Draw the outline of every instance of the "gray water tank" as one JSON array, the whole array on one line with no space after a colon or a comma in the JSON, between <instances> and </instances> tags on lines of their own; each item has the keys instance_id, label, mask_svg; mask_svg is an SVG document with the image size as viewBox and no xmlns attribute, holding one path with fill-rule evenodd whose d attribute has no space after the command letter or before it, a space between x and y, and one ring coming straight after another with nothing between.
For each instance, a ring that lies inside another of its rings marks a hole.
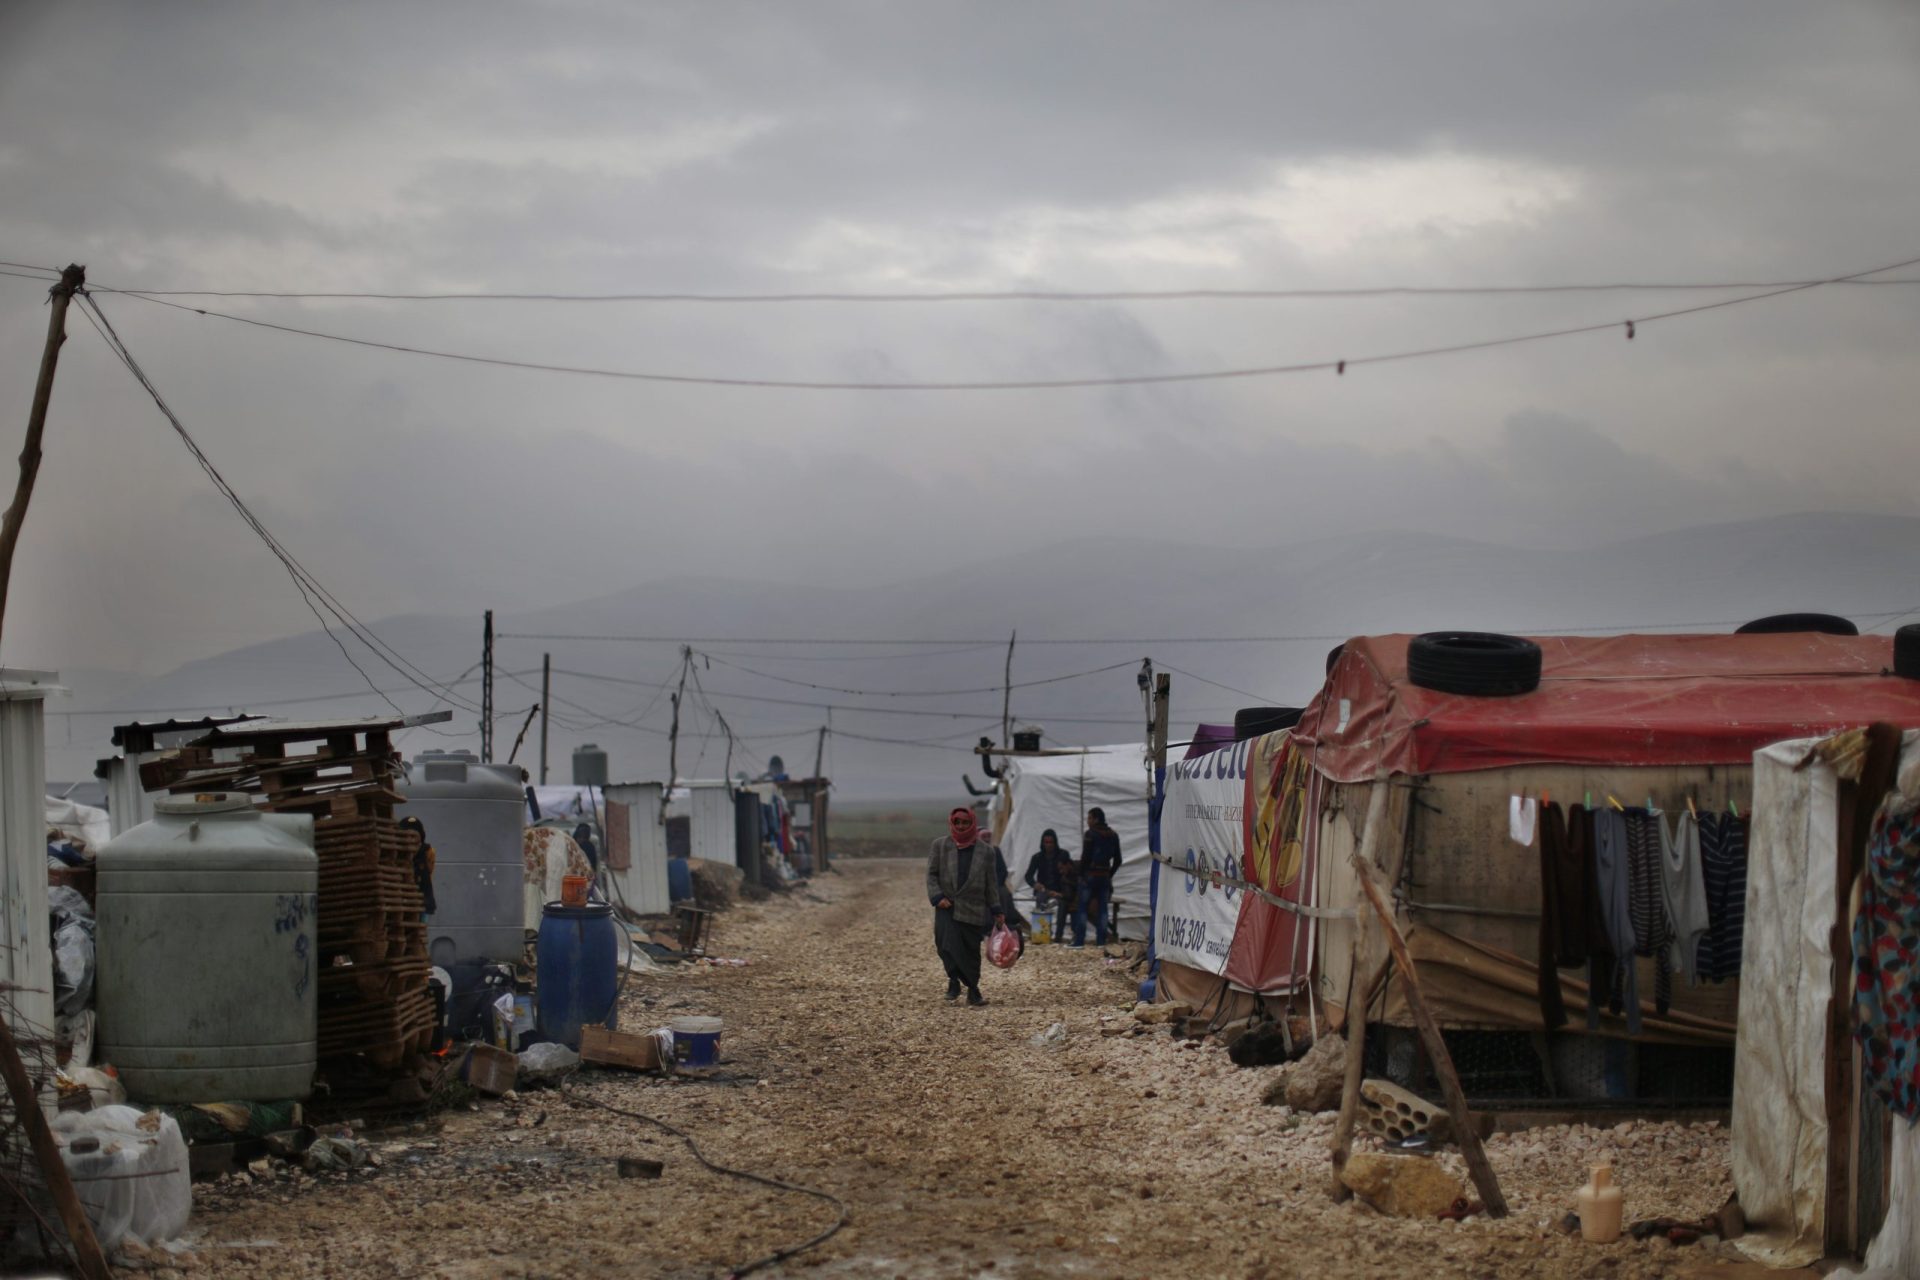
<instances>
[{"instance_id":1,"label":"gray water tank","mask_svg":"<svg viewBox=\"0 0 1920 1280\"><path fill-rule=\"evenodd\" d=\"M478 989L485 963L518 961L525 947L523 847L526 801L518 765L483 763L469 751L433 751L417 754L401 791L406 800L400 816L420 818L436 856L433 884L437 910L427 919L430 962L447 970L454 983L450 1025L456 1034L469 1029L474 1016L468 996Z\"/></svg>"},{"instance_id":2,"label":"gray water tank","mask_svg":"<svg viewBox=\"0 0 1920 1280\"><path fill-rule=\"evenodd\" d=\"M100 1057L117 1069L132 1099L158 1103L303 1099L311 1092L316 1062L317 967L316 910L318 868L311 816L263 813L242 793L215 793L155 801L155 817L104 845L97 858L97 1002Z\"/></svg>"},{"instance_id":3,"label":"gray water tank","mask_svg":"<svg viewBox=\"0 0 1920 1280\"><path fill-rule=\"evenodd\" d=\"M576 748L572 755L572 778L574 785L604 787L608 780L608 756L606 751L594 744L588 743Z\"/></svg>"}]
</instances>

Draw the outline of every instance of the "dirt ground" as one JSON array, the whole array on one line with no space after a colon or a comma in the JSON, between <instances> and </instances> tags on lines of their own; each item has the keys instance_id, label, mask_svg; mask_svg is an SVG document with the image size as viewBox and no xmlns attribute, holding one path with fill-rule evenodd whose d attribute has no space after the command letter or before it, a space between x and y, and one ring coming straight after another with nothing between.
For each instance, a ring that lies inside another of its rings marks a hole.
<instances>
[{"instance_id":1,"label":"dirt ground","mask_svg":"<svg viewBox=\"0 0 1920 1280\"><path fill-rule=\"evenodd\" d=\"M1667 1276L1710 1261L1726 1247L1627 1243L1592 1247L1553 1231L1595 1155L1612 1154L1629 1216L1706 1214L1728 1195L1727 1138L1722 1127L1644 1124L1607 1132L1575 1126L1494 1139L1489 1151L1515 1212L1507 1220L1448 1224L1385 1218L1356 1203L1333 1205L1325 1191L1331 1116L1302 1117L1258 1102L1278 1068L1235 1069L1220 1046L1099 1034L1130 1006L1133 978L1097 948L1033 947L1012 972L987 971L985 1010L946 1004L916 861L849 861L799 894L733 910L717 921L713 950L750 963L633 976L621 1006L623 1028L647 1028L685 1011L725 1018L723 1077L699 1083L593 1071L575 1077L573 1089L687 1128L714 1160L834 1192L850 1209L849 1225L827 1244L761 1274L866 1277L1408 1276ZM317 1178L280 1171L263 1182L243 1175L196 1188L192 1256L161 1269L199 1276L686 1277L714 1276L826 1229L835 1213L819 1201L709 1174L669 1135L546 1089L457 1111L413 1133L376 1135L381 1168ZM659 1180L618 1178L618 1155L664 1160ZM1063 1045L1033 1043L1056 1020L1068 1027Z\"/></svg>"}]
</instances>

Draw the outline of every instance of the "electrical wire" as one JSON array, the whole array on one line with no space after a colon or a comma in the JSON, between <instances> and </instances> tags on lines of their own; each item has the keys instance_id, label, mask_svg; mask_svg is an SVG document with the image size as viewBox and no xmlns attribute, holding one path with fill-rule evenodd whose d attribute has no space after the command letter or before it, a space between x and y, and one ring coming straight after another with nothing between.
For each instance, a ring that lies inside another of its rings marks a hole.
<instances>
[{"instance_id":1,"label":"electrical wire","mask_svg":"<svg viewBox=\"0 0 1920 1280\"><path fill-rule=\"evenodd\" d=\"M1155 662L1159 668L1209 686L1251 698L1258 702L1265 703L1273 701L1270 696L1256 693L1194 674L1163 662Z\"/></svg>"},{"instance_id":2,"label":"electrical wire","mask_svg":"<svg viewBox=\"0 0 1920 1280\"><path fill-rule=\"evenodd\" d=\"M1542 341L1624 329L1627 337L1649 324L1780 297L1831 284L1848 283L1920 263L1919 256L1869 269L1812 281L1795 282L1736 297L1627 318L1370 355L1196 371L1021 380L867 382L697 375L555 364L420 347L283 324L177 302L142 291L122 290L118 294L155 305L258 328L389 352L512 369L653 383L804 391L879 392L964 392L1042 390L1173 384L1248 379L1315 372L1344 373L1350 368L1461 354Z\"/></svg>"},{"instance_id":3,"label":"electrical wire","mask_svg":"<svg viewBox=\"0 0 1920 1280\"><path fill-rule=\"evenodd\" d=\"M760 671L707 653L702 653L716 663L768 680L828 692L859 696L880 697L925 697L991 693L1063 682L1134 666L1133 661L1124 661L1092 669L1039 679L971 688L928 690L868 690L822 684Z\"/></svg>"},{"instance_id":4,"label":"electrical wire","mask_svg":"<svg viewBox=\"0 0 1920 1280\"><path fill-rule=\"evenodd\" d=\"M668 1122L646 1114L614 1106L573 1088L573 1078L570 1074L562 1080L562 1093L569 1098L622 1117L652 1125L678 1138L701 1165L713 1173L755 1183L777 1190L815 1198L834 1206L838 1215L833 1225L823 1232L797 1245L786 1247L753 1261L736 1266L729 1273L730 1277L742 1277L766 1267L778 1264L826 1242L846 1226L850 1219L850 1211L844 1201L831 1193L720 1164L707 1157L690 1134Z\"/></svg>"},{"instance_id":5,"label":"electrical wire","mask_svg":"<svg viewBox=\"0 0 1920 1280\"><path fill-rule=\"evenodd\" d=\"M433 684L430 677L378 637L319 582L261 522L207 456L149 378L94 298L83 289L79 294L84 315L148 393L216 488L281 563L314 615L347 662L376 690L373 680L354 659L321 614L321 607L388 667L423 691L440 693L449 704L477 715L479 708L454 696L449 688ZM405 715L391 699L381 696L396 713Z\"/></svg>"}]
</instances>

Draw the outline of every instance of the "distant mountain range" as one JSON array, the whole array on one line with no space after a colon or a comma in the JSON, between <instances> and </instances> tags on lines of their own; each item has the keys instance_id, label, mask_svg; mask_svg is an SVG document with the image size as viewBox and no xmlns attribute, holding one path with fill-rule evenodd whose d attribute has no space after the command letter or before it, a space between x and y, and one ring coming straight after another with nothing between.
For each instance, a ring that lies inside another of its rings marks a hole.
<instances>
[{"instance_id":1,"label":"distant mountain range","mask_svg":"<svg viewBox=\"0 0 1920 1280\"><path fill-rule=\"evenodd\" d=\"M681 774L715 777L730 761L709 706L717 708L737 737L731 767L756 771L776 752L796 775L811 771L818 727L834 703L827 767L849 797L959 793L971 738L1000 720L1006 636L1019 629L1013 664L1013 692L1014 720L1043 724L1050 742L1137 741L1145 724L1134 672L1145 655L1174 672L1176 729L1256 703L1301 703L1317 689L1332 636L1454 627L1542 633L1646 628L1716 630L1768 613L1814 609L1856 617L1864 630L1920 605L1920 519L1847 515L1810 515L1690 528L1584 550L1530 549L1408 533L1368 533L1268 548L1096 539L1036 544L1030 552L872 589L821 589L795 577L771 582L668 578L567 606L521 613L497 607L497 754L504 756L537 694L542 652L553 653L555 706L549 746L552 780L569 781L568 756L583 741L607 748L617 778L659 778L667 772L671 701L661 691L680 671L675 643L518 638L529 634L690 638L700 652L682 715ZM49 704L49 778L84 778L109 748L112 723L237 708L303 719L389 712L328 636L318 631L207 657L150 680L91 670L62 673L76 696ZM481 659L480 617L404 616L375 623L375 633L436 681L455 681ZM355 661L404 710L425 711L435 700L349 639ZM477 717L463 705L446 736L420 729L407 736L406 749L474 744ZM792 638L920 641L912 645L766 644ZM1257 524L1247 513L1221 513L1218 530ZM537 768L538 725L517 758ZM477 674L454 691L477 707ZM1276 637L1255 643L1199 643L1244 636Z\"/></svg>"}]
</instances>

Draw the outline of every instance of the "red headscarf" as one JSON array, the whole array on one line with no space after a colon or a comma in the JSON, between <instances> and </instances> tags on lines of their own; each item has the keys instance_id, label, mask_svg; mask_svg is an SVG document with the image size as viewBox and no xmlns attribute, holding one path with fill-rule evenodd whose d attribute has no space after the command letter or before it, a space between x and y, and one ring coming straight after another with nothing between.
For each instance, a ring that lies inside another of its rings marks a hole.
<instances>
[{"instance_id":1,"label":"red headscarf","mask_svg":"<svg viewBox=\"0 0 1920 1280\"><path fill-rule=\"evenodd\" d=\"M973 811L969 808L957 807L950 811L949 820L950 833L956 845L962 848L971 846L976 843L978 835L977 823Z\"/></svg>"}]
</instances>

